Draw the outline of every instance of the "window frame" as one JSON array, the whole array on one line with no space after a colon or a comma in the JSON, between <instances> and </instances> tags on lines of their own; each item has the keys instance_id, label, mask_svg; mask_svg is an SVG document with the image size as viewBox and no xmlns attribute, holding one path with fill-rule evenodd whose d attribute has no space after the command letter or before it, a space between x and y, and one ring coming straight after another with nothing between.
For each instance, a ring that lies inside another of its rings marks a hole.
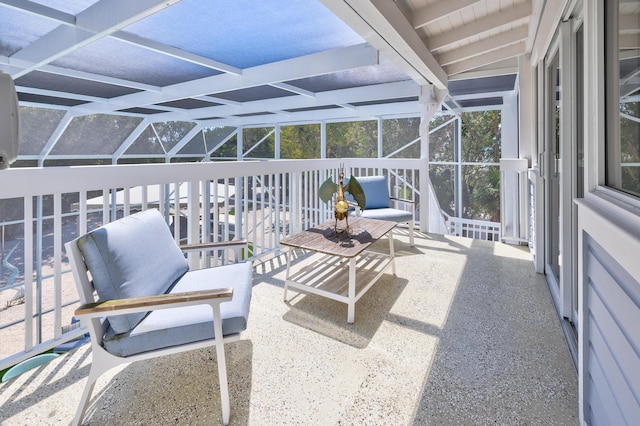
<instances>
[{"instance_id":1,"label":"window frame","mask_svg":"<svg viewBox=\"0 0 640 426\"><path fill-rule=\"evenodd\" d=\"M605 52L618 52L619 40L619 0L601 0L596 3L600 13L596 11L595 15L600 17L595 24L595 34L601 34L600 39L595 40L598 46L597 53L597 59L600 65L598 72L603 77L600 81L604 106L603 111L599 113L602 126L602 139L598 142L597 151L597 176L594 190L595 194L624 208L634 210L640 209L640 196L624 190L620 181L618 186L612 186L616 183L611 181L610 168L620 169L620 113L619 102L620 92L619 88L620 76L619 55L615 53L615 61Z\"/></svg>"}]
</instances>

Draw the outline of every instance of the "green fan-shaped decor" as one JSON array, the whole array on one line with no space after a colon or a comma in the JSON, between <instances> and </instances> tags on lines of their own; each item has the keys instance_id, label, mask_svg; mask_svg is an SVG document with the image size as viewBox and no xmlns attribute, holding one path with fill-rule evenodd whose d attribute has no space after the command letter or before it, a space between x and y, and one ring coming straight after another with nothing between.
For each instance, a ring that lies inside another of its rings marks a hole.
<instances>
[{"instance_id":1,"label":"green fan-shaped decor","mask_svg":"<svg viewBox=\"0 0 640 426\"><path fill-rule=\"evenodd\" d=\"M334 216L336 220L334 230L336 233L343 232L351 233L348 223L348 212L350 202L346 200L345 193L349 193L353 198L358 206L363 210L366 205L366 198L362 187L355 177L351 175L347 184L344 186L344 172L341 168L339 175L339 182L335 183L330 177L322 183L319 189L319 196L322 201L326 203L331 201L335 193L337 193L336 200L334 206ZM338 221L345 220L345 229L338 229Z\"/></svg>"}]
</instances>

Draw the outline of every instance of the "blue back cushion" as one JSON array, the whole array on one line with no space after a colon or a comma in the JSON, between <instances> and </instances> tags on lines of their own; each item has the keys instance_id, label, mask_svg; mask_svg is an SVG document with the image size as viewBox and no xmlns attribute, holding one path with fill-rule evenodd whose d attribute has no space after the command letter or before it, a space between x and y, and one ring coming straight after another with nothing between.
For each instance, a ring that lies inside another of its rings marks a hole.
<instances>
[{"instance_id":1,"label":"blue back cushion","mask_svg":"<svg viewBox=\"0 0 640 426\"><path fill-rule=\"evenodd\" d=\"M147 210L115 221L97 229L78 239L78 246L92 275L94 286L101 301L164 294L175 281L187 272L188 264L181 251L175 242L163 217L157 210ZM146 312L109 317L110 324L116 333L128 332L135 327L146 314Z\"/></svg>"},{"instance_id":2,"label":"blue back cushion","mask_svg":"<svg viewBox=\"0 0 640 426\"><path fill-rule=\"evenodd\" d=\"M363 189L366 197L366 209L389 208L391 204L390 199L387 180L387 176L368 176L366 177L359 177L357 178Z\"/></svg>"}]
</instances>

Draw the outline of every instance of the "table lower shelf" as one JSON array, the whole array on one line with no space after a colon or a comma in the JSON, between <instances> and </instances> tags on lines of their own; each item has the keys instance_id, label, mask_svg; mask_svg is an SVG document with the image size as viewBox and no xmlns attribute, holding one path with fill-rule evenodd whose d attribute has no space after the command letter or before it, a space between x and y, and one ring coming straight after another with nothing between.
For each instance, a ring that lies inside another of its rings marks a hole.
<instances>
[{"instance_id":1,"label":"table lower shelf","mask_svg":"<svg viewBox=\"0 0 640 426\"><path fill-rule=\"evenodd\" d=\"M321 296L344 303L349 305L348 322L352 323L354 319L354 305L384 273L389 266L394 266L394 257L389 255L370 251L366 251L354 258L347 258L336 256L315 254L312 262L295 271L290 271L287 275L285 286L285 302L287 298L287 288L292 288ZM350 273L354 274L352 283L350 287Z\"/></svg>"}]
</instances>

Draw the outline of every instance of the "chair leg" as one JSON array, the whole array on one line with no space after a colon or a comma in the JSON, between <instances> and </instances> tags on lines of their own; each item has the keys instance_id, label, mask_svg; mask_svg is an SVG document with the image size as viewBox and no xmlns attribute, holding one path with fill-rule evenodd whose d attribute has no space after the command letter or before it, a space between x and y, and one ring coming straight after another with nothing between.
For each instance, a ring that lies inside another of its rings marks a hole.
<instances>
[{"instance_id":1,"label":"chair leg","mask_svg":"<svg viewBox=\"0 0 640 426\"><path fill-rule=\"evenodd\" d=\"M92 361L92 364L88 378L77 410L76 415L72 423L72 425L76 426L81 424L87 409L90 399L92 393L95 385L98 378L102 373L102 371L98 371L99 369L94 367L95 365Z\"/></svg>"},{"instance_id":2,"label":"chair leg","mask_svg":"<svg viewBox=\"0 0 640 426\"><path fill-rule=\"evenodd\" d=\"M220 391L222 411L223 421L223 425L228 425L230 418L230 404L228 386L225 351L224 350L224 342L221 323L220 306L217 304L211 304L214 312L214 334L216 342L216 353L218 368Z\"/></svg>"},{"instance_id":3,"label":"chair leg","mask_svg":"<svg viewBox=\"0 0 640 426\"><path fill-rule=\"evenodd\" d=\"M92 359L90 372L80 401L76 415L72 423L74 426L82 424L86 411L88 407L93 390L98 378L104 373L126 361L122 358L114 356L107 352L101 347L92 341Z\"/></svg>"},{"instance_id":4,"label":"chair leg","mask_svg":"<svg viewBox=\"0 0 640 426\"><path fill-rule=\"evenodd\" d=\"M412 220L410 221L409 222L409 228L410 246L413 247L414 245L414 221Z\"/></svg>"}]
</instances>

